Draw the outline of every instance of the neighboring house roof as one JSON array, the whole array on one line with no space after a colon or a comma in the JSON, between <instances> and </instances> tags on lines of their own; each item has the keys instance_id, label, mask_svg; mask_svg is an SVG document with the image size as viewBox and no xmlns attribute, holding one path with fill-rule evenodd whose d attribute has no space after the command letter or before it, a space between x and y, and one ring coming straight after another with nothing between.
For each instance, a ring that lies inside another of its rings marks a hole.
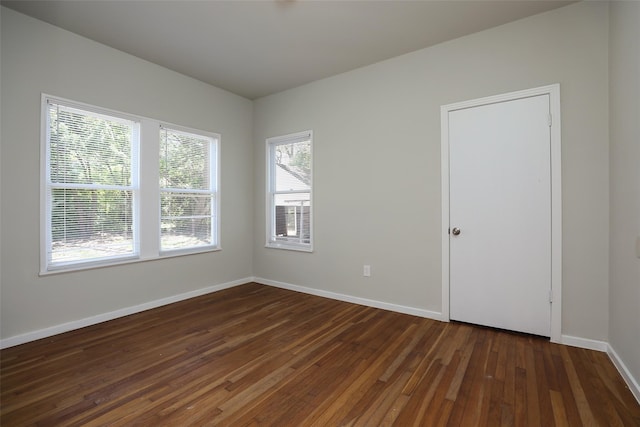
<instances>
[{"instance_id":1,"label":"neighboring house roof","mask_svg":"<svg viewBox=\"0 0 640 427\"><path fill-rule=\"evenodd\" d=\"M276 183L280 190L294 191L297 190L309 190L311 185L310 176L300 168L279 163L276 163Z\"/></svg>"}]
</instances>

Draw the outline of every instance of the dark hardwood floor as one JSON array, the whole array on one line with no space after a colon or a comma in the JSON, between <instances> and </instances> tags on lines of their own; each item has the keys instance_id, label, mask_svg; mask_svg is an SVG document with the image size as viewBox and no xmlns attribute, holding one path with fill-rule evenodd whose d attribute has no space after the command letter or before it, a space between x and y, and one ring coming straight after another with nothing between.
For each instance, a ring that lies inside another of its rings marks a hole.
<instances>
[{"instance_id":1,"label":"dark hardwood floor","mask_svg":"<svg viewBox=\"0 0 640 427\"><path fill-rule=\"evenodd\" d=\"M122 425L319 426L440 425L463 426L640 426L640 407L605 353L548 343L545 339L462 324L439 322L254 284L248 284L0 351L1 397L0 422L1 426Z\"/></svg>"}]
</instances>

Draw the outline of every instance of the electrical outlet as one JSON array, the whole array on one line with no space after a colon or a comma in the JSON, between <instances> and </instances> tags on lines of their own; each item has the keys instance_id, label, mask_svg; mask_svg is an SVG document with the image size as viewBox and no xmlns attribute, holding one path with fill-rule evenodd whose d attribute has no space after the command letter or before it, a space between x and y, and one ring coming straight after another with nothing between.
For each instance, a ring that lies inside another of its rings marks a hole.
<instances>
[{"instance_id":1,"label":"electrical outlet","mask_svg":"<svg viewBox=\"0 0 640 427\"><path fill-rule=\"evenodd\" d=\"M363 276L368 277L372 276L371 275L371 269L370 265L364 265L363 268Z\"/></svg>"}]
</instances>

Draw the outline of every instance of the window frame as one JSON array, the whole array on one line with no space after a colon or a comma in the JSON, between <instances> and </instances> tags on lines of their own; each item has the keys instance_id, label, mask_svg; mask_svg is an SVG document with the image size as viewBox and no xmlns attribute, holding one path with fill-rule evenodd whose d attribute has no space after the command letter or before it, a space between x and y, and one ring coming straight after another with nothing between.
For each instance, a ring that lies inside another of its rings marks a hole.
<instances>
[{"instance_id":1,"label":"window frame","mask_svg":"<svg viewBox=\"0 0 640 427\"><path fill-rule=\"evenodd\" d=\"M314 170L313 157L313 130L308 130L280 136L272 137L266 139L266 242L265 247L269 248L289 250L305 252L313 252L314 248L314 219L313 180ZM310 180L309 191L294 190L290 191L276 191L275 146L282 145L309 141L310 147ZM276 239L276 215L275 196L279 194L294 194L297 193L309 193L309 243L296 242L292 239L280 238Z\"/></svg>"},{"instance_id":2,"label":"window frame","mask_svg":"<svg viewBox=\"0 0 640 427\"><path fill-rule=\"evenodd\" d=\"M221 180L221 135L213 132L190 128L154 119L122 112L42 93L40 106L41 113L40 160L40 265L39 272L40 276L127 264L193 254L222 251L220 227L221 215ZM49 129L48 106L49 102L96 114L118 118L138 123L137 141L132 141L132 168L136 187L133 194L133 229L137 239L134 248L135 253L127 256L85 260L51 265L47 252L51 246L51 200L48 196L49 188L48 178L49 154ZM215 163L210 164L213 170L210 179L215 179L215 209L212 213L216 216L212 222L212 234L215 239L211 245L160 251L160 242L160 171L160 134L161 126L178 131L212 138L215 151Z\"/></svg>"}]
</instances>

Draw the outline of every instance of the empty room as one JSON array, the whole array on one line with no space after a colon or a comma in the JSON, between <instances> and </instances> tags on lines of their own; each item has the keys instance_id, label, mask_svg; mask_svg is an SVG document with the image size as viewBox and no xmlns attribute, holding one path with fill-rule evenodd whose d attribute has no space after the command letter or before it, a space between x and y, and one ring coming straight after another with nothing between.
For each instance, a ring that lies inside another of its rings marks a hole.
<instances>
[{"instance_id":1,"label":"empty room","mask_svg":"<svg viewBox=\"0 0 640 427\"><path fill-rule=\"evenodd\" d=\"M0 425L285 426L640 426L640 1L316 1L294 0L234 1L0 1Z\"/></svg>"}]
</instances>

